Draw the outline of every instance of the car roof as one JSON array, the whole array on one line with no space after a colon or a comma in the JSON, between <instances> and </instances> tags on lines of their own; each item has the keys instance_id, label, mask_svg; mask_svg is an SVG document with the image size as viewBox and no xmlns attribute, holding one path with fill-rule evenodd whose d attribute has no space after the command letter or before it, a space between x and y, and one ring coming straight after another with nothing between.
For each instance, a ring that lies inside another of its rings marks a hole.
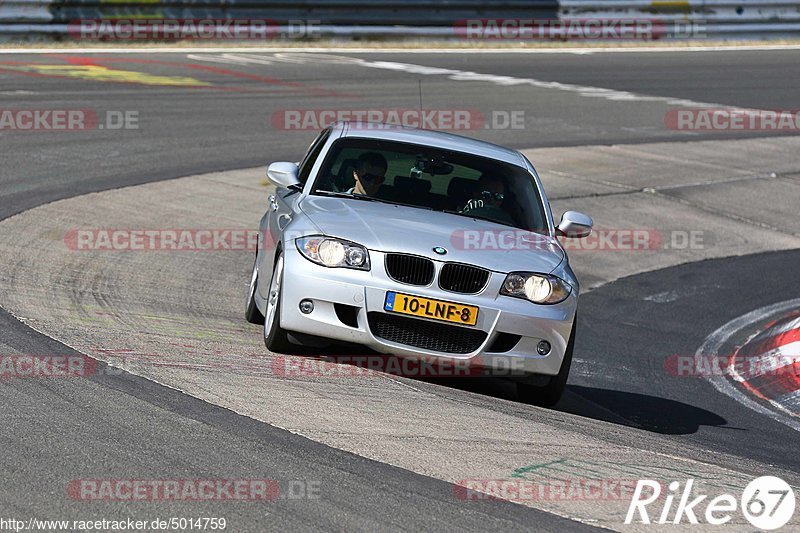
<instances>
[{"instance_id":1,"label":"car roof","mask_svg":"<svg viewBox=\"0 0 800 533\"><path fill-rule=\"evenodd\" d=\"M522 167L527 168L524 158L519 152L491 143L454 134L397 125L368 122L360 122L340 121L332 126L334 130L342 131L341 138L366 138L402 142L467 153L494 159ZM354 123L363 126L354 129Z\"/></svg>"}]
</instances>

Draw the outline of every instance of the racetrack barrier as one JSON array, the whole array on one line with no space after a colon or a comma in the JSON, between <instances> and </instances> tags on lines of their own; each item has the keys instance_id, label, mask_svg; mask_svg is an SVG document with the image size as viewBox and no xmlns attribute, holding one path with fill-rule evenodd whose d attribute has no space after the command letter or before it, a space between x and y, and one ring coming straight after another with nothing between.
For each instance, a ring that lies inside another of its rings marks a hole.
<instances>
[{"instance_id":1,"label":"racetrack barrier","mask_svg":"<svg viewBox=\"0 0 800 533\"><path fill-rule=\"evenodd\" d=\"M498 37L519 40L543 39L550 40L596 39L592 32L566 33L558 29L562 23L595 26L599 20L615 26L621 21L648 21L656 25L656 30L645 35L646 39L703 39L793 37L800 35L800 2L787 0L503 0L492 2L484 0L410 0L376 3L359 0L282 1L276 0L0 0L0 35L6 39L34 36L69 39L77 38L70 28L84 21L116 20L131 21L268 21L276 30L268 35L270 40L291 38L307 40L321 38L376 39L429 38L465 39L463 28L470 20L491 23L549 25L548 31L538 33L503 35ZM690 31L657 31L664 24L692 29ZM303 25L314 30L293 33L291 28ZM498 35L485 34L471 37L497 39ZM163 40L157 32L155 36L147 34L146 39Z\"/></svg>"},{"instance_id":2,"label":"racetrack barrier","mask_svg":"<svg viewBox=\"0 0 800 533\"><path fill-rule=\"evenodd\" d=\"M0 25L13 24L38 23L48 23L52 22L54 17L48 8L53 0L0 0Z\"/></svg>"}]
</instances>

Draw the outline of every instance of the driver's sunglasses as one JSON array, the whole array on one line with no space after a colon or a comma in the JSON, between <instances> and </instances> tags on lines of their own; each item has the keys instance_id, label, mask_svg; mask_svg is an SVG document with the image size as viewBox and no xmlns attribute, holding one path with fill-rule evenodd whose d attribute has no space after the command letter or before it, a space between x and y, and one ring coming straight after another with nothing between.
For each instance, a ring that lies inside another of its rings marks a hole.
<instances>
[{"instance_id":1,"label":"driver's sunglasses","mask_svg":"<svg viewBox=\"0 0 800 533\"><path fill-rule=\"evenodd\" d=\"M371 182L375 181L378 183L383 183L384 179L384 176L375 174L367 173L359 174L359 179L365 182Z\"/></svg>"},{"instance_id":2,"label":"driver's sunglasses","mask_svg":"<svg viewBox=\"0 0 800 533\"><path fill-rule=\"evenodd\" d=\"M487 191L481 191L481 198L486 200L490 200L503 201L505 196L503 193Z\"/></svg>"}]
</instances>

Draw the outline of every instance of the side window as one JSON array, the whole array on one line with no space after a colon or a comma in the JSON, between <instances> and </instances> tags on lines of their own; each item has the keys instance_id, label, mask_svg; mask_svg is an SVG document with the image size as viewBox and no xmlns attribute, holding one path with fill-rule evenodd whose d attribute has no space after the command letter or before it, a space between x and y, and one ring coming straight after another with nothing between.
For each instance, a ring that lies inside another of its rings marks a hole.
<instances>
[{"instance_id":1,"label":"side window","mask_svg":"<svg viewBox=\"0 0 800 533\"><path fill-rule=\"evenodd\" d=\"M331 131L330 129L324 129L310 147L305 158L300 166L298 177L301 183L305 184L315 163L321 152L323 147L329 136Z\"/></svg>"}]
</instances>

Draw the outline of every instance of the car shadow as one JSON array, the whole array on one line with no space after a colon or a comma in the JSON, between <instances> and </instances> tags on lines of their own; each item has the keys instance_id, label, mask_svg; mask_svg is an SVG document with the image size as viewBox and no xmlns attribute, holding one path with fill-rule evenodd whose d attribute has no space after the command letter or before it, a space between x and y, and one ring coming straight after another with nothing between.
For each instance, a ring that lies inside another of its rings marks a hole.
<instances>
[{"instance_id":1,"label":"car shadow","mask_svg":"<svg viewBox=\"0 0 800 533\"><path fill-rule=\"evenodd\" d=\"M702 426L727 426L726 419L710 411L678 401L650 395L584 386L568 385L563 398L551 409L584 417L661 434L681 435L695 433ZM511 401L518 402L515 383L507 379L492 377L429 377L403 376L413 380ZM380 354L364 347L340 345L318 350L306 350L306 356L356 366L348 360L355 355L377 355L387 360L396 358Z\"/></svg>"},{"instance_id":2,"label":"car shadow","mask_svg":"<svg viewBox=\"0 0 800 533\"><path fill-rule=\"evenodd\" d=\"M553 410L661 434L689 434L697 432L701 426L727 426L727 420L713 412L678 401L642 394L582 386L568 385L564 394ZM497 379L453 379L425 380L449 387L517 402L515 384L507 380Z\"/></svg>"},{"instance_id":3,"label":"car shadow","mask_svg":"<svg viewBox=\"0 0 800 533\"><path fill-rule=\"evenodd\" d=\"M649 395L582 386L568 386L567 392L556 407L557 410L608 422L624 425L656 433L677 435L696 433L701 426L727 426L727 420L713 412L678 401Z\"/></svg>"}]
</instances>

